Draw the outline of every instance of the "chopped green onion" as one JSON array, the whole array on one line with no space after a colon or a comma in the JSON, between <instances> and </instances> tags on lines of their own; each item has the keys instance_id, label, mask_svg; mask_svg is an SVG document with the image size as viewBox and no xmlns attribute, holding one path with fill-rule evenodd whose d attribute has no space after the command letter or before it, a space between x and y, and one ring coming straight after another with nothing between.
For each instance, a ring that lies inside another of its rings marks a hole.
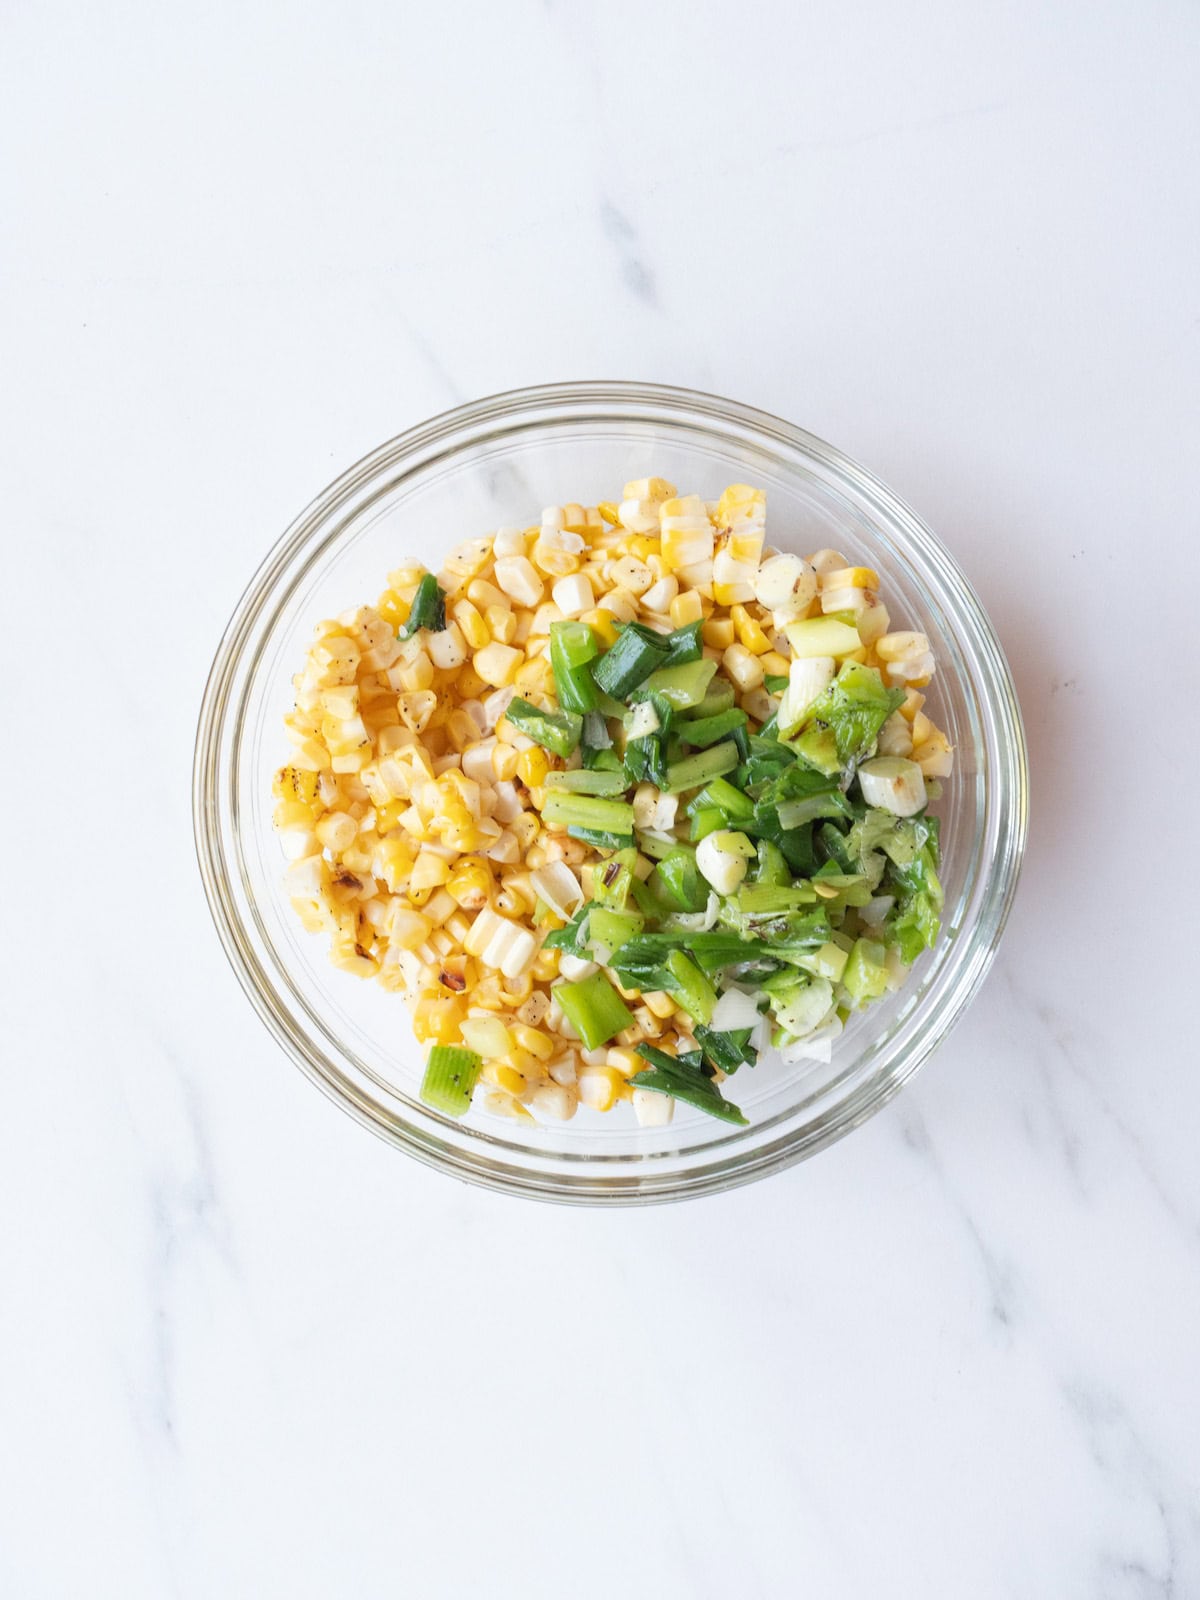
<instances>
[{"instance_id":1,"label":"chopped green onion","mask_svg":"<svg viewBox=\"0 0 1200 1600\"><path fill-rule=\"evenodd\" d=\"M676 845L659 863L655 870L655 876L665 896L674 901L677 908L685 912L698 912L706 907L709 889L697 869L695 851L685 845Z\"/></svg>"},{"instance_id":2,"label":"chopped green onion","mask_svg":"<svg viewBox=\"0 0 1200 1600\"><path fill-rule=\"evenodd\" d=\"M542 812L543 821L553 827L561 828L578 827L620 834L632 834L634 819L633 804L616 800L552 790L547 794Z\"/></svg>"},{"instance_id":3,"label":"chopped green onion","mask_svg":"<svg viewBox=\"0 0 1200 1600\"><path fill-rule=\"evenodd\" d=\"M599 703L600 696L593 678L590 663L599 655L599 645L591 628L585 623L577 621L552 622L550 629L550 656L558 705L562 711L581 713L594 711Z\"/></svg>"},{"instance_id":4,"label":"chopped green onion","mask_svg":"<svg viewBox=\"0 0 1200 1600\"><path fill-rule=\"evenodd\" d=\"M598 906L592 908L588 930L588 942L594 956L598 959L602 956L602 965L610 965L613 954L632 938L641 933L644 927L644 919L640 914L630 911L617 911Z\"/></svg>"},{"instance_id":5,"label":"chopped green onion","mask_svg":"<svg viewBox=\"0 0 1200 1600\"><path fill-rule=\"evenodd\" d=\"M636 843L642 854L656 861L664 859L679 845L672 835L659 835L643 830L636 832Z\"/></svg>"},{"instance_id":6,"label":"chopped green onion","mask_svg":"<svg viewBox=\"0 0 1200 1600\"><path fill-rule=\"evenodd\" d=\"M580 1037L586 1049L596 1049L633 1024L633 1015L604 975L598 972L576 982L560 982L552 987L551 994Z\"/></svg>"},{"instance_id":7,"label":"chopped green onion","mask_svg":"<svg viewBox=\"0 0 1200 1600\"><path fill-rule=\"evenodd\" d=\"M661 694L675 709L686 709L701 703L709 685L717 670L717 663L711 660L701 659L656 670L646 681L644 690Z\"/></svg>"},{"instance_id":8,"label":"chopped green onion","mask_svg":"<svg viewBox=\"0 0 1200 1600\"><path fill-rule=\"evenodd\" d=\"M623 627L612 647L601 656L593 671L593 678L598 687L618 700L624 700L659 667L665 664L669 649L664 638L640 624L631 623Z\"/></svg>"},{"instance_id":9,"label":"chopped green onion","mask_svg":"<svg viewBox=\"0 0 1200 1600\"><path fill-rule=\"evenodd\" d=\"M668 648L668 657L664 665L670 668L701 659L703 650L702 639L702 623L697 621L674 631L665 637L665 642Z\"/></svg>"},{"instance_id":10,"label":"chopped green onion","mask_svg":"<svg viewBox=\"0 0 1200 1600\"><path fill-rule=\"evenodd\" d=\"M766 674L764 678L764 685L768 693L775 694L781 694L786 690L789 680L788 675L778 674Z\"/></svg>"},{"instance_id":11,"label":"chopped green onion","mask_svg":"<svg viewBox=\"0 0 1200 1600\"><path fill-rule=\"evenodd\" d=\"M569 836L597 849L617 851L629 847L633 844L633 835L629 833L621 833L569 824L566 830Z\"/></svg>"},{"instance_id":12,"label":"chopped green onion","mask_svg":"<svg viewBox=\"0 0 1200 1600\"><path fill-rule=\"evenodd\" d=\"M581 958L586 956L587 948L586 940L588 920L592 907L588 902L577 909L568 923L548 934L543 941L543 948L560 950Z\"/></svg>"},{"instance_id":13,"label":"chopped green onion","mask_svg":"<svg viewBox=\"0 0 1200 1600\"><path fill-rule=\"evenodd\" d=\"M678 948L670 950L664 965L669 980L663 985L696 1021L705 1024L709 1022L717 1001L716 992L702 971Z\"/></svg>"},{"instance_id":14,"label":"chopped green onion","mask_svg":"<svg viewBox=\"0 0 1200 1600\"><path fill-rule=\"evenodd\" d=\"M469 1108L471 1095L478 1078L482 1060L479 1054L463 1047L436 1045L430 1050L420 1090L420 1097L425 1103L451 1117L460 1118Z\"/></svg>"},{"instance_id":15,"label":"chopped green onion","mask_svg":"<svg viewBox=\"0 0 1200 1600\"><path fill-rule=\"evenodd\" d=\"M696 748L705 748L723 740L747 726L747 714L739 708L730 708L713 716L681 723L679 730L681 738L688 744Z\"/></svg>"},{"instance_id":16,"label":"chopped green onion","mask_svg":"<svg viewBox=\"0 0 1200 1600\"><path fill-rule=\"evenodd\" d=\"M508 705L504 714L514 729L524 734L546 749L565 758L571 754L578 745L582 730L582 717L572 712L552 712L541 710L522 698L516 696Z\"/></svg>"},{"instance_id":17,"label":"chopped green onion","mask_svg":"<svg viewBox=\"0 0 1200 1600\"><path fill-rule=\"evenodd\" d=\"M661 786L669 793L700 787L721 776L736 769L739 759L736 746L731 740L668 765L666 773L667 783Z\"/></svg>"},{"instance_id":18,"label":"chopped green onion","mask_svg":"<svg viewBox=\"0 0 1200 1600\"><path fill-rule=\"evenodd\" d=\"M445 617L444 594L433 575L426 573L420 580L408 618L398 631L398 638L408 640L419 630L424 628L432 632L445 631Z\"/></svg>"},{"instance_id":19,"label":"chopped green onion","mask_svg":"<svg viewBox=\"0 0 1200 1600\"><path fill-rule=\"evenodd\" d=\"M719 809L729 820L742 820L751 818L755 811L755 803L722 778L718 777L708 784L701 793L687 806L688 813L694 813L712 807Z\"/></svg>"},{"instance_id":20,"label":"chopped green onion","mask_svg":"<svg viewBox=\"0 0 1200 1600\"><path fill-rule=\"evenodd\" d=\"M733 685L726 679L717 676L711 684L703 699L686 714L691 720L698 721L716 715L733 707L736 698Z\"/></svg>"},{"instance_id":21,"label":"chopped green onion","mask_svg":"<svg viewBox=\"0 0 1200 1600\"><path fill-rule=\"evenodd\" d=\"M711 833L725 827L729 819L718 807L705 807L692 814L689 836L692 843L699 843Z\"/></svg>"},{"instance_id":22,"label":"chopped green onion","mask_svg":"<svg viewBox=\"0 0 1200 1600\"><path fill-rule=\"evenodd\" d=\"M744 1126L748 1120L737 1106L725 1100L710 1076L705 1073L699 1062L672 1056L650 1045L642 1044L637 1047L637 1053L648 1062L648 1069L638 1073L630 1080L634 1087L662 1093L724 1121Z\"/></svg>"},{"instance_id":23,"label":"chopped green onion","mask_svg":"<svg viewBox=\"0 0 1200 1600\"><path fill-rule=\"evenodd\" d=\"M580 768L568 771L554 771L547 774L545 786L552 791L560 789L595 796L610 797L622 794L627 786L622 772Z\"/></svg>"}]
</instances>

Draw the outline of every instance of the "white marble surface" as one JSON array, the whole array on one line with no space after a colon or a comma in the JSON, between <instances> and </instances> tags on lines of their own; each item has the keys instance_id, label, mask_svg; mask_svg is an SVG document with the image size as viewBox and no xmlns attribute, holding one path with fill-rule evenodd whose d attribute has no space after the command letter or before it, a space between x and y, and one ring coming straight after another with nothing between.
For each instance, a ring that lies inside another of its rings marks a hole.
<instances>
[{"instance_id":1,"label":"white marble surface","mask_svg":"<svg viewBox=\"0 0 1200 1600\"><path fill-rule=\"evenodd\" d=\"M0 1290L0 1594L8 1600L238 1596L712 1600L797 1596L1084 1600L1200 1596L1200 1067L1187 1041L1195 1019L1197 446L1200 436L1199 13L1182 0L1076 4L534 4L161 7L8 5L0 29L5 737ZM211 930L192 856L188 790L193 726L208 660L241 585L287 520L335 473L379 441L457 400L571 376L631 376L706 387L779 411L836 443L889 479L954 547L1010 646L1029 724L1036 804L1025 879L1000 960L973 1012L908 1093L850 1140L787 1175L729 1197L644 1213L588 1214L507 1201L436 1178L339 1116L275 1048L241 996Z\"/></svg>"}]
</instances>

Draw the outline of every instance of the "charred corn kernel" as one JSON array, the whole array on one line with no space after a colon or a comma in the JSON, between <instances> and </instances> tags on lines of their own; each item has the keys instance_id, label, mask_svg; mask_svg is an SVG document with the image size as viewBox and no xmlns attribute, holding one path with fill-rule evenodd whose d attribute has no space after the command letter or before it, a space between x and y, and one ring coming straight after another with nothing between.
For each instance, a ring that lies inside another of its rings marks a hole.
<instances>
[{"instance_id":1,"label":"charred corn kernel","mask_svg":"<svg viewBox=\"0 0 1200 1600\"><path fill-rule=\"evenodd\" d=\"M491 636L484 619L477 608L468 600L464 599L457 602L452 608L451 615L461 631L467 645L474 651L482 648L491 641Z\"/></svg>"},{"instance_id":2,"label":"charred corn kernel","mask_svg":"<svg viewBox=\"0 0 1200 1600\"><path fill-rule=\"evenodd\" d=\"M730 617L739 640L753 655L764 655L771 650L771 641L758 623L750 615L742 605L736 605L731 608Z\"/></svg>"},{"instance_id":3,"label":"charred corn kernel","mask_svg":"<svg viewBox=\"0 0 1200 1600\"><path fill-rule=\"evenodd\" d=\"M475 670L484 681L494 687L504 687L512 682L522 661L522 652L514 647L495 641L474 654L473 663Z\"/></svg>"},{"instance_id":4,"label":"charred corn kernel","mask_svg":"<svg viewBox=\"0 0 1200 1600\"><path fill-rule=\"evenodd\" d=\"M532 974L535 980L540 983L550 983L558 976L560 959L558 951L553 949L541 949L536 957L532 970Z\"/></svg>"},{"instance_id":5,"label":"charred corn kernel","mask_svg":"<svg viewBox=\"0 0 1200 1600\"><path fill-rule=\"evenodd\" d=\"M485 860L472 856L458 862L449 873L445 881L447 890L458 906L469 911L477 911L487 904L493 889L493 881L491 871Z\"/></svg>"},{"instance_id":6,"label":"charred corn kernel","mask_svg":"<svg viewBox=\"0 0 1200 1600\"><path fill-rule=\"evenodd\" d=\"M735 639L735 628L731 617L713 617L704 623L700 634L705 645L718 650L723 650L733 644Z\"/></svg>"},{"instance_id":7,"label":"charred corn kernel","mask_svg":"<svg viewBox=\"0 0 1200 1600\"><path fill-rule=\"evenodd\" d=\"M614 616L610 610L598 608L585 613L580 620L588 624L597 634L604 647L609 649L618 636Z\"/></svg>"},{"instance_id":8,"label":"charred corn kernel","mask_svg":"<svg viewBox=\"0 0 1200 1600\"><path fill-rule=\"evenodd\" d=\"M511 1029L512 1036L519 1048L527 1052L539 1062L546 1062L555 1054L559 1047L556 1041L548 1034L536 1028L519 1024Z\"/></svg>"},{"instance_id":9,"label":"charred corn kernel","mask_svg":"<svg viewBox=\"0 0 1200 1600\"><path fill-rule=\"evenodd\" d=\"M678 629L689 625L694 622L702 620L704 614L700 595L694 591L685 591L677 595L669 604L668 615L673 628Z\"/></svg>"},{"instance_id":10,"label":"charred corn kernel","mask_svg":"<svg viewBox=\"0 0 1200 1600\"><path fill-rule=\"evenodd\" d=\"M460 1028L465 1016L465 1008L461 1000L428 997L420 999L412 1012L413 1032L420 1043L452 1043L460 1037Z\"/></svg>"},{"instance_id":11,"label":"charred corn kernel","mask_svg":"<svg viewBox=\"0 0 1200 1600\"><path fill-rule=\"evenodd\" d=\"M299 769L293 766L285 766L276 773L272 787L272 792L278 799L310 804L316 800L318 789L318 778L315 772Z\"/></svg>"},{"instance_id":12,"label":"charred corn kernel","mask_svg":"<svg viewBox=\"0 0 1200 1600\"><path fill-rule=\"evenodd\" d=\"M551 769L551 763L546 751L536 746L531 749L521 751L518 756L517 775L528 788L537 788L543 786Z\"/></svg>"}]
</instances>

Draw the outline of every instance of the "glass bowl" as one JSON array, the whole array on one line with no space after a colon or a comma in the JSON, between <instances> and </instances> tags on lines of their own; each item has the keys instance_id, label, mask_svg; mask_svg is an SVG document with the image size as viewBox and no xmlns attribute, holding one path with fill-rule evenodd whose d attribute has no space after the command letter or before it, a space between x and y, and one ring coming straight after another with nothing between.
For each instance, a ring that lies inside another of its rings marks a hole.
<instances>
[{"instance_id":1,"label":"glass bowl","mask_svg":"<svg viewBox=\"0 0 1200 1600\"><path fill-rule=\"evenodd\" d=\"M345 472L288 528L251 581L221 640L200 711L194 774L194 822L202 876L217 929L238 979L266 1025L306 1074L343 1109L411 1155L460 1178L512 1193L577 1203L644 1203L693 1196L748 1182L807 1157L864 1122L908 1081L962 1014L992 961L1014 894L1028 821L1026 751L1014 685L993 629L961 571L934 535L880 481L820 440L764 412L684 389L597 381L518 390L458 408L397 437ZM272 827L271 777L289 750L280 720L292 704L291 683L318 620L374 598L401 557L414 554L435 571L452 544L501 524L529 524L545 504L610 498L627 479L663 475L687 492L714 498L729 481L748 481L767 490L769 542L805 553L828 545L878 572L894 625L926 631L938 661L930 707L958 753L941 801L946 899L943 936L902 989L854 1018L835 1046L832 1063L787 1067L769 1056L736 1078L736 1096L751 1124L734 1128L680 1105L666 1128L639 1128L629 1107L532 1128L475 1111L456 1123L419 1102L421 1056L401 997L333 969L322 936L304 933L283 892L284 861Z\"/></svg>"}]
</instances>

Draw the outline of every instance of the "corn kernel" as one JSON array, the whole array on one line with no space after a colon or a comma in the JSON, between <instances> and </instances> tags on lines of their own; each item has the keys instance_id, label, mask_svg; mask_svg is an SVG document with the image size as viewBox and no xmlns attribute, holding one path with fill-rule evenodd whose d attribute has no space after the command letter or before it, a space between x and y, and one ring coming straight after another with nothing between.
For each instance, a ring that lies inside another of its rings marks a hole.
<instances>
[{"instance_id":1,"label":"corn kernel","mask_svg":"<svg viewBox=\"0 0 1200 1600\"><path fill-rule=\"evenodd\" d=\"M584 614L580 620L586 623L596 632L605 648L609 648L616 641L617 631L613 614L608 609L594 609Z\"/></svg>"},{"instance_id":2,"label":"corn kernel","mask_svg":"<svg viewBox=\"0 0 1200 1600\"><path fill-rule=\"evenodd\" d=\"M453 606L451 614L462 633L467 645L474 651L482 648L492 639L483 617L475 606L468 599L461 599Z\"/></svg>"},{"instance_id":3,"label":"corn kernel","mask_svg":"<svg viewBox=\"0 0 1200 1600\"><path fill-rule=\"evenodd\" d=\"M460 1026L465 1017L465 1007L461 1000L454 998L446 999L427 997L419 1000L413 1011L413 1031L419 1042L425 1043L429 1042L447 1044L454 1042L460 1037Z\"/></svg>"},{"instance_id":4,"label":"corn kernel","mask_svg":"<svg viewBox=\"0 0 1200 1600\"><path fill-rule=\"evenodd\" d=\"M522 652L512 646L494 641L475 654L473 661L474 669L484 681L494 687L504 687L513 681L522 660Z\"/></svg>"},{"instance_id":5,"label":"corn kernel","mask_svg":"<svg viewBox=\"0 0 1200 1600\"><path fill-rule=\"evenodd\" d=\"M673 628L677 629L702 620L704 614L700 596L692 589L680 593L670 602L669 617Z\"/></svg>"},{"instance_id":6,"label":"corn kernel","mask_svg":"<svg viewBox=\"0 0 1200 1600\"><path fill-rule=\"evenodd\" d=\"M703 624L701 634L704 644L722 651L733 645L735 638L735 626L731 617L713 617Z\"/></svg>"},{"instance_id":7,"label":"corn kernel","mask_svg":"<svg viewBox=\"0 0 1200 1600\"><path fill-rule=\"evenodd\" d=\"M551 1059L558 1048L557 1043L545 1032L533 1027L519 1024L511 1029L511 1034L518 1047L532 1056L539 1062L545 1062Z\"/></svg>"},{"instance_id":8,"label":"corn kernel","mask_svg":"<svg viewBox=\"0 0 1200 1600\"><path fill-rule=\"evenodd\" d=\"M559 975L560 956L558 951L553 949L542 949L538 953L531 970L535 980L541 983L550 983Z\"/></svg>"},{"instance_id":9,"label":"corn kernel","mask_svg":"<svg viewBox=\"0 0 1200 1600\"><path fill-rule=\"evenodd\" d=\"M731 607L731 618L739 641L753 654L763 656L771 650L771 641L758 623L750 615L743 605L738 604Z\"/></svg>"},{"instance_id":10,"label":"corn kernel","mask_svg":"<svg viewBox=\"0 0 1200 1600\"><path fill-rule=\"evenodd\" d=\"M430 851L422 851L413 866L410 881L410 892L437 887L447 883L449 876L449 868L446 861Z\"/></svg>"},{"instance_id":11,"label":"corn kernel","mask_svg":"<svg viewBox=\"0 0 1200 1600\"><path fill-rule=\"evenodd\" d=\"M551 769L551 762L545 750L536 746L531 749L523 750L519 753L517 765L517 775L528 788L539 788L543 786Z\"/></svg>"},{"instance_id":12,"label":"corn kernel","mask_svg":"<svg viewBox=\"0 0 1200 1600\"><path fill-rule=\"evenodd\" d=\"M757 688L763 684L764 673L760 658L752 654L741 644L731 643L722 655L722 665L739 690L746 691Z\"/></svg>"}]
</instances>

